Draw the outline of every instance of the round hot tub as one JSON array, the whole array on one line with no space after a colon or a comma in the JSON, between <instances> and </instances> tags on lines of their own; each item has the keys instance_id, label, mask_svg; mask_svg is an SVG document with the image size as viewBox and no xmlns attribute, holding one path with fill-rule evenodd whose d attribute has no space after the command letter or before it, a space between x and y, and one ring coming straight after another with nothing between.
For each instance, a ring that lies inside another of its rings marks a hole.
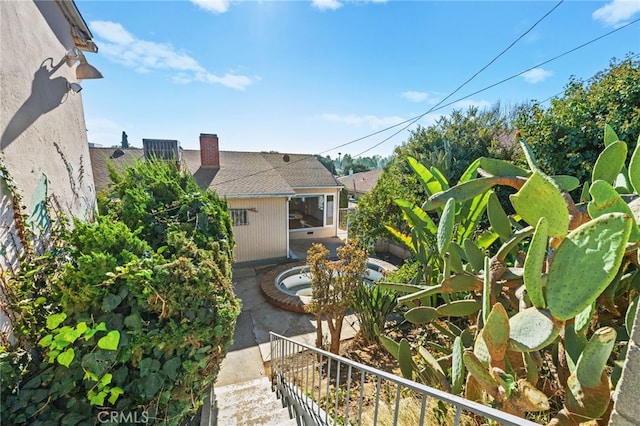
<instances>
[{"instance_id":1,"label":"round hot tub","mask_svg":"<svg viewBox=\"0 0 640 426\"><path fill-rule=\"evenodd\" d=\"M299 312L304 312L304 306L311 301L312 292L311 285L312 276L307 265L303 264L292 266L276 268L272 273L266 274L261 284L262 291L270 302L284 309ZM394 265L388 263L374 258L369 258L367 262L367 269L365 277L365 282L369 284L380 280L388 271L396 269Z\"/></svg>"}]
</instances>

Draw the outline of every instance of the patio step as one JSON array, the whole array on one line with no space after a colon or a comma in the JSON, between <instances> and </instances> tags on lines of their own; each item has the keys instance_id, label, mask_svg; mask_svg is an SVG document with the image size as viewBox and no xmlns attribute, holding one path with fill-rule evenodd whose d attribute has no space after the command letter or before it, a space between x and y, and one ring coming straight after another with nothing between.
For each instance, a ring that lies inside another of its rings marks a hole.
<instances>
[{"instance_id":1,"label":"patio step","mask_svg":"<svg viewBox=\"0 0 640 426\"><path fill-rule=\"evenodd\" d=\"M277 399L276 394L271 389L271 383L265 376L251 381L215 388L215 395L217 410L217 416L214 425L223 426L276 426L297 425L296 420L289 417L288 409L282 407L281 401Z\"/></svg>"}]
</instances>

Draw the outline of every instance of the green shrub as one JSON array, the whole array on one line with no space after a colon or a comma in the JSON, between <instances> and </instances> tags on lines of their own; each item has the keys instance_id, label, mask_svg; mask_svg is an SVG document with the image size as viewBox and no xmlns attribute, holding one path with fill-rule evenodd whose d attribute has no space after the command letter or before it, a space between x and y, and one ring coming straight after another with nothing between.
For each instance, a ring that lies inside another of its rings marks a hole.
<instances>
[{"instance_id":1,"label":"green shrub","mask_svg":"<svg viewBox=\"0 0 640 426\"><path fill-rule=\"evenodd\" d=\"M73 230L62 237L63 245L38 260L23 261L21 271L11 283L22 290L12 293L19 344L14 346L4 345L0 354L0 370L2 374L2 422L8 424L94 424L98 415L106 411L138 416L152 423L179 424L198 410L210 385L214 382L221 362L231 342L240 305L233 293L231 282L232 237L230 219L226 204L214 194L200 190L191 177L168 163L154 162L136 164L119 175L114 173L114 186L101 203L102 216L93 224L77 223ZM38 287L38 298L25 282L46 267L45 284ZM37 308L43 306L50 315L43 319ZM23 324L36 325L37 329L30 329ZM50 259L43 266L41 259Z\"/></svg>"},{"instance_id":2,"label":"green shrub","mask_svg":"<svg viewBox=\"0 0 640 426\"><path fill-rule=\"evenodd\" d=\"M371 285L361 285L356 288L353 309L360 325L360 335L367 344L377 342L376 328L379 330L384 330L385 323L388 316L394 312L397 303L396 301L397 297L394 291L373 284Z\"/></svg>"}]
</instances>

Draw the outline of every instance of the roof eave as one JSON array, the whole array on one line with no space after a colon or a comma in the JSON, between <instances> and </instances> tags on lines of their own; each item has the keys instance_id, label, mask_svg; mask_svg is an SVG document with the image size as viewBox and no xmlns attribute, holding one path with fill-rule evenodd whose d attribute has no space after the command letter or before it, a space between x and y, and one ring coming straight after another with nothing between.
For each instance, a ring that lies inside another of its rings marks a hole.
<instances>
[{"instance_id":1,"label":"roof eave","mask_svg":"<svg viewBox=\"0 0 640 426\"><path fill-rule=\"evenodd\" d=\"M80 50L94 53L98 53L98 48L92 39L93 37L87 25L73 0L56 0L64 15L72 27L72 35L76 47Z\"/></svg>"},{"instance_id":2,"label":"roof eave","mask_svg":"<svg viewBox=\"0 0 640 426\"><path fill-rule=\"evenodd\" d=\"M279 198L290 197L296 195L296 194L292 192L290 193L282 193L260 194L222 194L218 193L219 196L229 199L238 199L259 198Z\"/></svg>"},{"instance_id":3,"label":"roof eave","mask_svg":"<svg viewBox=\"0 0 640 426\"><path fill-rule=\"evenodd\" d=\"M340 189L344 187L344 185L337 185L333 186L293 186L294 189Z\"/></svg>"}]
</instances>

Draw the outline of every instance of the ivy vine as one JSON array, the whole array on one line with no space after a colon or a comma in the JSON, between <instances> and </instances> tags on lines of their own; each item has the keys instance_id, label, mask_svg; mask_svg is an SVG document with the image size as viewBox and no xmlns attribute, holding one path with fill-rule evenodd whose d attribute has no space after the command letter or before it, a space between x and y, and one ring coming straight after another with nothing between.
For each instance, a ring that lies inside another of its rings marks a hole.
<instances>
[{"instance_id":1,"label":"ivy vine","mask_svg":"<svg viewBox=\"0 0 640 426\"><path fill-rule=\"evenodd\" d=\"M112 170L113 185L99 200L100 217L93 223L75 222L73 229L58 226L50 232L49 244L39 253L31 249L33 234L22 219L15 224L24 235L19 267L2 274L2 288L7 296L6 310L11 313L15 341L4 340L0 348L2 422L8 424L93 424L105 409L125 414L140 413L152 424L180 424L198 411L231 341L240 305L231 287L231 267L233 238L227 204L213 193L201 190L191 176L164 162L150 161L137 163L121 172ZM1 178L11 184L17 200L20 195L5 169Z\"/></svg>"}]
</instances>

